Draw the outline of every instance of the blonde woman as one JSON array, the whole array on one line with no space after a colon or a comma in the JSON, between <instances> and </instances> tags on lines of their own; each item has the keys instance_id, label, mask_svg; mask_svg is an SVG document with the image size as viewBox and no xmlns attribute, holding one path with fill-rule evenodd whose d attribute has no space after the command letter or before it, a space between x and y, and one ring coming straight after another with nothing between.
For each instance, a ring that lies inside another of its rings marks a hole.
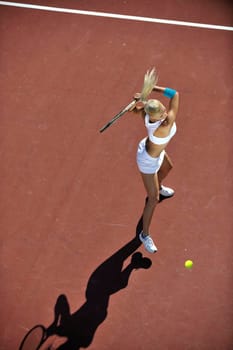
<instances>
[{"instance_id":1,"label":"blonde woman","mask_svg":"<svg viewBox=\"0 0 233 350\"><path fill-rule=\"evenodd\" d=\"M163 186L162 182L172 168L172 163L165 150L168 144L176 132L176 124L175 122L178 111L179 103L179 95L177 91L170 88L157 86L157 76L154 69L150 72L147 72L144 79L144 85L140 94L136 94L135 97L138 101L134 110L135 112L141 111L147 132L147 137L141 140L138 146L137 153L137 163L147 194L147 199L143 213L143 229L139 236L146 250L151 253L155 253L157 249L149 233L149 229L156 204L159 202L160 194L165 197L171 197L174 193L173 189ZM168 109L158 99L151 99L147 100L148 95L153 91L163 94L170 99Z\"/></svg>"}]
</instances>

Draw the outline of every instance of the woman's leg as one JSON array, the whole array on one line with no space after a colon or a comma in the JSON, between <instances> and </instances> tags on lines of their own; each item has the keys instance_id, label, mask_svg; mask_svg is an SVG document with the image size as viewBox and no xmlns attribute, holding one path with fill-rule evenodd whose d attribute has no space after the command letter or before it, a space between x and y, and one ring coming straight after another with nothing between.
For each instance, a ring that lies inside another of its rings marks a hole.
<instances>
[{"instance_id":1,"label":"woman's leg","mask_svg":"<svg viewBox=\"0 0 233 350\"><path fill-rule=\"evenodd\" d=\"M173 167L172 161L171 160L169 156L168 156L166 152L164 156L163 162L158 172L158 179L160 191L160 194L164 197L171 197L174 195L174 191L172 188L166 187L162 185L162 182L168 174Z\"/></svg>"},{"instance_id":2,"label":"woman's leg","mask_svg":"<svg viewBox=\"0 0 233 350\"><path fill-rule=\"evenodd\" d=\"M157 203L159 202L159 183L157 174L145 174L141 173L141 174L148 198L145 205L143 215L143 231L144 235L149 234L149 227L152 219L153 213Z\"/></svg>"},{"instance_id":3,"label":"woman's leg","mask_svg":"<svg viewBox=\"0 0 233 350\"><path fill-rule=\"evenodd\" d=\"M170 158L166 152L165 153L164 157L163 162L158 172L158 177L159 187L160 187L162 182L164 179L168 174L173 167L173 164Z\"/></svg>"},{"instance_id":4,"label":"woman's leg","mask_svg":"<svg viewBox=\"0 0 233 350\"><path fill-rule=\"evenodd\" d=\"M147 192L148 197L144 208L143 215L143 229L141 233L140 232L139 237L142 243L143 243L146 250L151 253L155 253L157 251L157 247L155 246L153 241L149 234L149 229L153 214L155 207L159 200L159 187L157 174L145 174L141 173L141 174L145 188Z\"/></svg>"}]
</instances>

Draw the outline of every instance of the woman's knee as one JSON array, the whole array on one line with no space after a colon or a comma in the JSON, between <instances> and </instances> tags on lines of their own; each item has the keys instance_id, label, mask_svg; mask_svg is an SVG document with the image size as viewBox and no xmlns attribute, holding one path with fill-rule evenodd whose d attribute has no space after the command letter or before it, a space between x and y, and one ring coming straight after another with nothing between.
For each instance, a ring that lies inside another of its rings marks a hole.
<instances>
[{"instance_id":1,"label":"woman's knee","mask_svg":"<svg viewBox=\"0 0 233 350\"><path fill-rule=\"evenodd\" d=\"M159 201L159 194L159 193L152 196L148 196L147 202L149 205L154 207Z\"/></svg>"},{"instance_id":2,"label":"woman's knee","mask_svg":"<svg viewBox=\"0 0 233 350\"><path fill-rule=\"evenodd\" d=\"M165 153L164 162L168 169L171 170L173 167L173 163L171 159L168 155L169 154Z\"/></svg>"},{"instance_id":3,"label":"woman's knee","mask_svg":"<svg viewBox=\"0 0 233 350\"><path fill-rule=\"evenodd\" d=\"M171 169L172 171L173 165L173 163L170 162L168 165L169 172Z\"/></svg>"}]
</instances>

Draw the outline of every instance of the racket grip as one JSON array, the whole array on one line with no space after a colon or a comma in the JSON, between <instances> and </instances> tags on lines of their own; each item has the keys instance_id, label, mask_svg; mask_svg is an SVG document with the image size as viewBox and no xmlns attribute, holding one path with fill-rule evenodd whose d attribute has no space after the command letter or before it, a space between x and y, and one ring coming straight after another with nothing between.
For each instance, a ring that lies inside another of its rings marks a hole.
<instances>
[{"instance_id":1,"label":"racket grip","mask_svg":"<svg viewBox=\"0 0 233 350\"><path fill-rule=\"evenodd\" d=\"M101 133L108 128L111 124L110 122L108 123L102 127L99 131Z\"/></svg>"}]
</instances>

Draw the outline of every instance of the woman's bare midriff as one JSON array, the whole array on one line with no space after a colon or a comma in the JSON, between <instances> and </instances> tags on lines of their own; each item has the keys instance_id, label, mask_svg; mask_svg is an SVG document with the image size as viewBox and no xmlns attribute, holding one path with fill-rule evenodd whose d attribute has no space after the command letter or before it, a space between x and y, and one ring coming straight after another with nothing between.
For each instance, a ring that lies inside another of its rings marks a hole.
<instances>
[{"instance_id":1,"label":"woman's bare midriff","mask_svg":"<svg viewBox=\"0 0 233 350\"><path fill-rule=\"evenodd\" d=\"M147 138L146 143L146 150L149 155L154 158L155 158L159 157L160 153L165 149L168 143L166 143L161 145L157 145L153 143L148 139L150 138Z\"/></svg>"}]
</instances>

